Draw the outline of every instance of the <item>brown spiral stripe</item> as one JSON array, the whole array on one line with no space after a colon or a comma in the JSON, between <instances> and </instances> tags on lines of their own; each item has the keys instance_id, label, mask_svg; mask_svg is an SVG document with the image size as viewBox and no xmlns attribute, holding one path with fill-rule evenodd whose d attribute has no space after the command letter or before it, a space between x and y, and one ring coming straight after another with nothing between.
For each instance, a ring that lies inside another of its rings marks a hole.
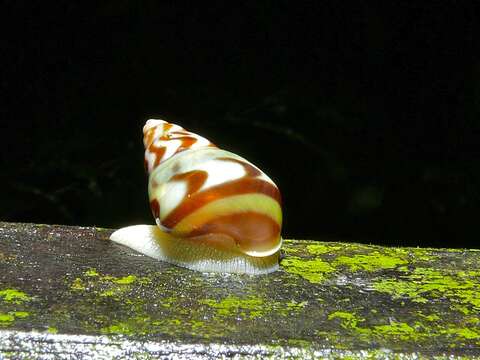
<instances>
[{"instance_id":1,"label":"brown spiral stripe","mask_svg":"<svg viewBox=\"0 0 480 360\"><path fill-rule=\"evenodd\" d=\"M273 198L279 203L281 202L279 190L272 184L261 179L245 177L238 180L219 185L200 192L190 193L188 197L184 198L180 205L175 208L166 218L162 220L162 224L169 228L173 228L182 220L187 216L207 204L215 201L219 199L231 196L250 193L261 193Z\"/></svg>"},{"instance_id":2,"label":"brown spiral stripe","mask_svg":"<svg viewBox=\"0 0 480 360\"><path fill-rule=\"evenodd\" d=\"M167 231L171 230L190 215L203 219L203 207L223 199L232 199L237 196L251 194L247 198L248 208L233 204L231 213L223 213L217 216L206 215L205 220L195 225L189 232L181 236L194 237L210 234L220 234L232 239L243 249L247 251L267 251L276 247L280 240L281 222L277 223L278 216L255 210L256 202L252 209L251 199L260 199L251 196L261 194L270 199L268 204L277 202L277 206L263 204L263 208L272 206L272 211L278 213L281 202L281 197L278 188L257 168L245 160L233 157L212 155L211 161L216 161L212 174L208 170L192 169L174 174L165 181L169 183L169 189L175 188L177 183L184 183L184 194L181 198L173 197L178 203L170 204L167 211L163 198L151 199L150 204L153 215ZM155 121L146 125L144 129L145 159L146 168L151 172L166 160L171 158L175 161L175 155L187 149L201 149L216 146L207 140L176 125L160 121ZM244 171L243 176L228 178L228 171L233 167L227 163L240 164ZM206 185L210 176L216 176L215 174L231 179L211 186ZM170 167L175 171L189 168L188 160L182 160L188 163L181 165L177 162ZM155 189L162 184L156 184L152 178L151 188ZM225 163L225 174L222 174L222 163ZM168 212L162 216L160 208Z\"/></svg>"}]
</instances>

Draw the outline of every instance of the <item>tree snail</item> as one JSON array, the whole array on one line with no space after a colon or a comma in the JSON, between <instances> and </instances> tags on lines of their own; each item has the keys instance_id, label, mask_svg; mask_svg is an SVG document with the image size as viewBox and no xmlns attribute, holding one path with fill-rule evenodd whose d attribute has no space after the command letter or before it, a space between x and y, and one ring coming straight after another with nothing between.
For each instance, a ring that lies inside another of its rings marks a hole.
<instances>
[{"instance_id":1,"label":"tree snail","mask_svg":"<svg viewBox=\"0 0 480 360\"><path fill-rule=\"evenodd\" d=\"M220 149L208 140L177 125L161 120L149 119L143 128L145 152L145 166L149 176L148 191L151 209L157 225L135 225L119 229L112 234L110 239L151 257L194 270L205 272L264 274L278 270L279 253L282 242L281 233L282 215L280 193L273 181L259 169L245 159L233 153Z\"/></svg>"}]
</instances>

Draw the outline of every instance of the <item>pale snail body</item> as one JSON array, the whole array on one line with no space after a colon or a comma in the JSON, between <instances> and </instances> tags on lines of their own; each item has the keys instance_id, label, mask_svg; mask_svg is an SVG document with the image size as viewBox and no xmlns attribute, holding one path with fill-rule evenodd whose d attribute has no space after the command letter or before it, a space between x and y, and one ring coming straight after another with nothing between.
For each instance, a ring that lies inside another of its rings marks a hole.
<instances>
[{"instance_id":1,"label":"pale snail body","mask_svg":"<svg viewBox=\"0 0 480 360\"><path fill-rule=\"evenodd\" d=\"M123 228L112 234L111 239L149 256L191 269L207 272L225 272L259 274L275 271L278 267L279 250L282 242L281 233L282 216L279 190L270 178L252 164L240 156L218 148L205 138L187 131L179 126L160 120L147 120L144 128L145 166L149 174L148 190L151 208L157 226L140 225Z\"/></svg>"}]
</instances>

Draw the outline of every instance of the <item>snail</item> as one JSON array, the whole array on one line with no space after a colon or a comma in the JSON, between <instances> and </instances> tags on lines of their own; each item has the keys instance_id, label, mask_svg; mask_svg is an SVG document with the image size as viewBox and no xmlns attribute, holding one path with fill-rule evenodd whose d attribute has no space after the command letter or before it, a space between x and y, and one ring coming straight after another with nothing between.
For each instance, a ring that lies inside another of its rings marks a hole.
<instances>
[{"instance_id":1,"label":"snail","mask_svg":"<svg viewBox=\"0 0 480 360\"><path fill-rule=\"evenodd\" d=\"M279 254L282 243L281 231L282 215L280 193L274 182L263 172L244 158L219 148L205 138L163 120L149 119L143 128L145 152L145 167L148 174L148 191L150 206L156 225L133 225L115 231L110 238L114 242L127 246L148 256L180 266L203 272L263 274L278 270Z\"/></svg>"}]
</instances>

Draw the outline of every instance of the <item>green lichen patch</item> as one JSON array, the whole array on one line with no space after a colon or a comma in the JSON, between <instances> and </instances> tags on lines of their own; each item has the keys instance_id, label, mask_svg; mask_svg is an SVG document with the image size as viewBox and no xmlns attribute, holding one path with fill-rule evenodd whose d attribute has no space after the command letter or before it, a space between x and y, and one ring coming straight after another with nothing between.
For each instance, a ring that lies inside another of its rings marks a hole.
<instances>
[{"instance_id":1,"label":"green lichen patch","mask_svg":"<svg viewBox=\"0 0 480 360\"><path fill-rule=\"evenodd\" d=\"M373 290L390 295L393 302L389 311L383 308L375 309L369 309L369 313L385 314L381 316L371 316L361 308L356 311L341 310L330 313L327 318L342 328L353 338L366 343L376 342L380 344L389 344L398 342L414 344L432 343L432 341L449 343L453 346L461 346L466 343L480 345L480 311L479 274L477 270L461 270L420 268L413 268L410 272L400 272L399 278L389 278L383 277L373 281ZM322 331L317 331L317 335L332 338L336 336ZM408 309L408 315L401 315L400 309ZM391 316L387 315L391 310Z\"/></svg>"},{"instance_id":2,"label":"green lichen patch","mask_svg":"<svg viewBox=\"0 0 480 360\"><path fill-rule=\"evenodd\" d=\"M285 246L281 248L281 253L289 255L292 254L297 254L302 250L296 247L286 246Z\"/></svg>"},{"instance_id":3,"label":"green lichen patch","mask_svg":"<svg viewBox=\"0 0 480 360\"><path fill-rule=\"evenodd\" d=\"M72 290L78 291L82 291L85 290L86 287L84 283L81 278L75 278L71 284L70 287Z\"/></svg>"},{"instance_id":4,"label":"green lichen patch","mask_svg":"<svg viewBox=\"0 0 480 360\"><path fill-rule=\"evenodd\" d=\"M417 341L426 335L404 322L391 321L391 323L384 325L378 325L373 327L373 336L383 338L392 338L402 340L412 340Z\"/></svg>"},{"instance_id":5,"label":"green lichen patch","mask_svg":"<svg viewBox=\"0 0 480 360\"><path fill-rule=\"evenodd\" d=\"M307 246L301 242L303 241L283 239L283 243L282 246L281 251L288 256L293 254L298 255L302 255L305 251L305 246Z\"/></svg>"},{"instance_id":6,"label":"green lichen patch","mask_svg":"<svg viewBox=\"0 0 480 360\"><path fill-rule=\"evenodd\" d=\"M304 308L308 303L308 301L302 301L298 302L294 300L291 300L286 303L287 310L288 309L294 311L298 311Z\"/></svg>"},{"instance_id":7,"label":"green lichen patch","mask_svg":"<svg viewBox=\"0 0 480 360\"><path fill-rule=\"evenodd\" d=\"M171 296L169 297L163 297L160 299L159 299L161 306L166 308L170 308L175 305L176 300L177 301L176 297Z\"/></svg>"},{"instance_id":8,"label":"green lichen patch","mask_svg":"<svg viewBox=\"0 0 480 360\"><path fill-rule=\"evenodd\" d=\"M480 340L480 329L478 328L474 329L470 328L455 328L453 327L440 331L445 334L452 335L457 339L462 340Z\"/></svg>"},{"instance_id":9,"label":"green lichen patch","mask_svg":"<svg viewBox=\"0 0 480 360\"><path fill-rule=\"evenodd\" d=\"M164 288L165 280L155 280L158 275L141 276L130 274L123 276L116 276L103 274L98 270L88 269L82 276L72 279L66 278L67 286L73 293L82 295L73 297L78 300L74 307L78 313L83 314L77 319L83 323L84 330L90 333L131 336L151 336L155 334L165 334L172 337L184 334L206 337L234 329L228 325L214 326L209 323L201 321L204 315L199 313L191 306L189 297L179 297L178 292L186 287ZM203 288L204 284L197 282L196 277L192 277L187 286ZM178 268L164 270L160 276L170 278L176 275L168 273L178 271ZM110 312L111 307L116 308L115 312ZM296 306L293 302L290 306Z\"/></svg>"},{"instance_id":10,"label":"green lichen patch","mask_svg":"<svg viewBox=\"0 0 480 360\"><path fill-rule=\"evenodd\" d=\"M16 289L7 288L9 289L0 290L0 296L5 302L17 304L21 304L23 303L31 300L31 297L24 292Z\"/></svg>"},{"instance_id":11,"label":"green lichen patch","mask_svg":"<svg viewBox=\"0 0 480 360\"><path fill-rule=\"evenodd\" d=\"M92 292L97 296L106 298L109 297L119 299L131 290L130 286L137 282L141 285L144 284L148 284L150 280L142 277L138 277L134 275L128 275L121 277L117 277L109 275L103 275L94 268L90 268L84 272L82 277L77 277L72 281L66 280L70 282L69 287L72 290L78 292L83 292L87 291Z\"/></svg>"},{"instance_id":12,"label":"green lichen patch","mask_svg":"<svg viewBox=\"0 0 480 360\"><path fill-rule=\"evenodd\" d=\"M103 334L142 335L147 333L150 325L149 317L144 309L147 299L138 299L135 292L147 282L138 280L143 279L131 274L119 277L110 275L103 274L95 268L90 268L84 272L82 276L77 277L72 280L68 278L66 280L68 287L73 293L81 293L82 297L76 297L78 300L76 307L80 309L85 308L86 316L83 321L85 330L94 332L98 331ZM107 309L112 306L112 302L116 304L117 311L106 316Z\"/></svg>"},{"instance_id":13,"label":"green lichen patch","mask_svg":"<svg viewBox=\"0 0 480 360\"><path fill-rule=\"evenodd\" d=\"M418 314L419 318L422 318L426 320L431 322L433 321L437 321L441 319L437 314L424 315L420 310L417 314Z\"/></svg>"},{"instance_id":14,"label":"green lichen patch","mask_svg":"<svg viewBox=\"0 0 480 360\"><path fill-rule=\"evenodd\" d=\"M336 319L340 319L341 321L341 326L344 328L355 328L355 330L358 326L358 323L364 321L364 319L358 318L354 313L343 311L337 311L330 313L328 316L328 320Z\"/></svg>"},{"instance_id":15,"label":"green lichen patch","mask_svg":"<svg viewBox=\"0 0 480 360\"><path fill-rule=\"evenodd\" d=\"M351 274L362 271L373 272L388 270L394 270L407 273L411 267L427 265L436 261L439 256L431 249L409 248L389 248L359 244L321 243L299 242L298 244L289 244L286 258L282 260L281 264L288 273L298 275L314 284L320 284L335 274Z\"/></svg>"},{"instance_id":16,"label":"green lichen patch","mask_svg":"<svg viewBox=\"0 0 480 360\"><path fill-rule=\"evenodd\" d=\"M17 319L22 319L26 318L30 316L30 313L29 313L25 311L11 311L7 313L0 313L0 327L8 326L12 325L15 321Z\"/></svg>"},{"instance_id":17,"label":"green lichen patch","mask_svg":"<svg viewBox=\"0 0 480 360\"><path fill-rule=\"evenodd\" d=\"M262 308L263 300L258 298L252 297L244 299L239 299L238 297L230 296L218 302L218 301L207 299L200 302L216 309L218 315L225 316L238 315L243 317L247 317L254 318L263 315Z\"/></svg>"},{"instance_id":18,"label":"green lichen patch","mask_svg":"<svg viewBox=\"0 0 480 360\"><path fill-rule=\"evenodd\" d=\"M15 316L14 315L9 313L5 314L4 313L0 313L0 326L6 326L11 325L14 321L15 320Z\"/></svg>"},{"instance_id":19,"label":"green lichen patch","mask_svg":"<svg viewBox=\"0 0 480 360\"><path fill-rule=\"evenodd\" d=\"M440 255L436 254L434 249L420 248L416 247L418 248L409 248L409 252L411 253L413 258L416 263L423 262L427 263L436 261L437 260L441 258Z\"/></svg>"},{"instance_id":20,"label":"green lichen patch","mask_svg":"<svg viewBox=\"0 0 480 360\"><path fill-rule=\"evenodd\" d=\"M24 311L15 311L11 313L17 318L25 318L31 315L28 312Z\"/></svg>"},{"instance_id":21,"label":"green lichen patch","mask_svg":"<svg viewBox=\"0 0 480 360\"><path fill-rule=\"evenodd\" d=\"M321 283L325 280L327 275L335 271L335 268L327 262L319 258L316 259L306 260L299 257L292 257L294 256L283 259L281 263L282 267L289 273L293 274L298 275L312 283Z\"/></svg>"},{"instance_id":22,"label":"green lichen patch","mask_svg":"<svg viewBox=\"0 0 480 360\"><path fill-rule=\"evenodd\" d=\"M113 324L106 327L100 329L100 332L104 334L132 335L137 334L135 335L140 335L145 334L149 331L148 328L151 324L150 323L150 318L146 316L147 317L134 317L125 321L118 321Z\"/></svg>"},{"instance_id":23,"label":"green lichen patch","mask_svg":"<svg viewBox=\"0 0 480 360\"><path fill-rule=\"evenodd\" d=\"M128 336L161 336L174 337L187 334L207 339L234 333L239 321L265 321L272 318L281 318L285 321L303 311L308 305L308 301L298 300L295 296L278 301L265 296L265 294L255 294L250 291L243 295L234 295L225 290L228 295L212 298L200 296L209 285L209 281L224 283L240 281L253 282L253 278L234 275L221 280L223 275L204 275L173 267L166 268L160 273L153 273L142 277L132 274L121 276L106 275L97 269L85 271L80 277L66 278L67 286L73 293L80 294L75 305L77 313L85 314L78 318L87 332ZM182 271L189 273L188 280L174 286L165 287L169 279L173 279ZM265 281L266 277L257 277L256 281ZM112 307L116 308L115 312L109 312Z\"/></svg>"},{"instance_id":24,"label":"green lichen patch","mask_svg":"<svg viewBox=\"0 0 480 360\"><path fill-rule=\"evenodd\" d=\"M396 267L400 265L407 264L407 261L397 256L385 255L378 251L374 251L368 254L362 254L351 256L340 256L335 259L334 263L337 265L344 265L349 267L351 271L365 270L366 271L376 271L382 269L391 269Z\"/></svg>"},{"instance_id":25,"label":"green lichen patch","mask_svg":"<svg viewBox=\"0 0 480 360\"><path fill-rule=\"evenodd\" d=\"M282 316L287 316L300 311L307 305L307 302L296 302L294 299L284 303L269 300L267 301L262 298L254 296L249 296L242 298L235 296L229 296L218 301L211 299L202 300L199 302L215 309L217 315L225 317L235 316L245 319L254 319L276 314Z\"/></svg>"},{"instance_id":26,"label":"green lichen patch","mask_svg":"<svg viewBox=\"0 0 480 360\"><path fill-rule=\"evenodd\" d=\"M368 326L367 319L361 317L354 313L339 311L331 313L328 317L328 320L339 321L342 328L349 331L350 335L362 342L369 343L373 341L381 343L390 343L393 341L413 342L418 344L434 338L444 338L445 335L452 337L452 336L459 340L474 340L478 339L478 334L475 330L469 331L458 327L454 324L433 323L427 323L417 320L412 323L394 320L390 320L383 324L372 325Z\"/></svg>"},{"instance_id":27,"label":"green lichen patch","mask_svg":"<svg viewBox=\"0 0 480 360\"><path fill-rule=\"evenodd\" d=\"M100 275L95 268L91 268L84 272L85 275L89 277L96 277L100 276Z\"/></svg>"},{"instance_id":28,"label":"green lichen patch","mask_svg":"<svg viewBox=\"0 0 480 360\"><path fill-rule=\"evenodd\" d=\"M122 277L118 279L115 279L114 281L116 284L125 285L131 284L135 282L137 279L137 277L133 275L127 275L129 276Z\"/></svg>"},{"instance_id":29,"label":"green lichen patch","mask_svg":"<svg viewBox=\"0 0 480 360\"><path fill-rule=\"evenodd\" d=\"M100 329L100 332L104 334L116 334L127 335L131 335L135 333L129 324L121 322L120 322Z\"/></svg>"},{"instance_id":30,"label":"green lichen patch","mask_svg":"<svg viewBox=\"0 0 480 360\"><path fill-rule=\"evenodd\" d=\"M448 270L441 271L427 268L415 268L411 273L402 275L400 279L393 279L389 278L378 280L373 283L373 288L377 291L389 294L395 299L405 298L418 303L426 303L433 300L447 299L451 304L451 308L462 312L467 315L473 312L480 312L480 273L476 271L449 272Z\"/></svg>"},{"instance_id":31,"label":"green lichen patch","mask_svg":"<svg viewBox=\"0 0 480 360\"><path fill-rule=\"evenodd\" d=\"M22 291L12 288L8 288L0 291L0 326L4 327L13 325L17 320L21 319L25 319L31 316L29 309L31 306L32 297L26 293Z\"/></svg>"}]
</instances>

